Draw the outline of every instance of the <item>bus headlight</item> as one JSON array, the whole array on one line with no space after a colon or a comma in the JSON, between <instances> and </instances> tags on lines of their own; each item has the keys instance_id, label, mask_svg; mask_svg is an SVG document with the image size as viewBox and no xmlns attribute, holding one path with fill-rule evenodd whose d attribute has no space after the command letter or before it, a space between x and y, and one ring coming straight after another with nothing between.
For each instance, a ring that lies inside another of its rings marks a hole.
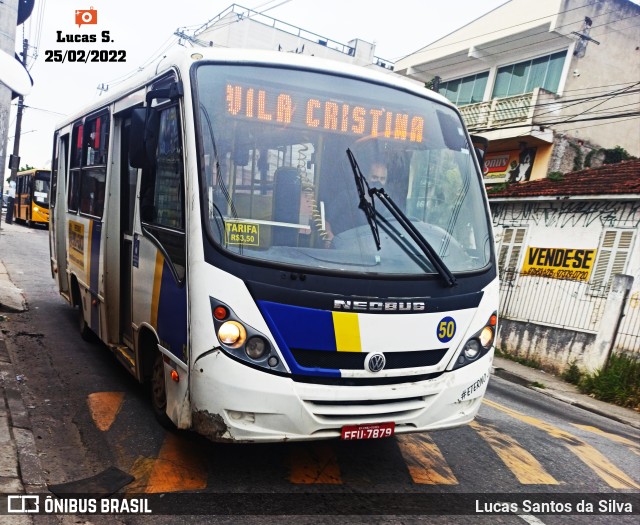
<instances>
[{"instance_id":1,"label":"bus headlight","mask_svg":"<svg viewBox=\"0 0 640 525\"><path fill-rule=\"evenodd\" d=\"M486 348L490 347L493 341L494 337L494 332L492 326L485 326L482 330L480 334L479 339L481 345Z\"/></svg>"},{"instance_id":2,"label":"bus headlight","mask_svg":"<svg viewBox=\"0 0 640 525\"><path fill-rule=\"evenodd\" d=\"M234 347L241 346L244 342L246 338L246 331L242 324L235 321L227 321L220 326L218 330L218 339L224 344Z\"/></svg>"},{"instance_id":3,"label":"bus headlight","mask_svg":"<svg viewBox=\"0 0 640 525\"><path fill-rule=\"evenodd\" d=\"M458 353L452 369L457 369L476 361L488 352L492 347L494 342L497 323L497 313L493 313L483 328L474 334L467 340L459 354Z\"/></svg>"},{"instance_id":4,"label":"bus headlight","mask_svg":"<svg viewBox=\"0 0 640 525\"><path fill-rule=\"evenodd\" d=\"M219 350L232 359L256 369L263 369L275 373L287 373L288 369L278 352L277 348L267 335L254 327L238 316L230 306L215 298L210 297L211 312L214 329L219 345L212 350Z\"/></svg>"},{"instance_id":5,"label":"bus headlight","mask_svg":"<svg viewBox=\"0 0 640 525\"><path fill-rule=\"evenodd\" d=\"M266 341L262 338L258 336L251 336L247 341L245 345L245 351L248 356L252 359L257 360L261 359L267 353L268 347Z\"/></svg>"},{"instance_id":6,"label":"bus headlight","mask_svg":"<svg viewBox=\"0 0 640 525\"><path fill-rule=\"evenodd\" d=\"M463 351L465 358L469 361L475 360L481 352L481 347L479 341L475 339L471 339L464 345Z\"/></svg>"}]
</instances>

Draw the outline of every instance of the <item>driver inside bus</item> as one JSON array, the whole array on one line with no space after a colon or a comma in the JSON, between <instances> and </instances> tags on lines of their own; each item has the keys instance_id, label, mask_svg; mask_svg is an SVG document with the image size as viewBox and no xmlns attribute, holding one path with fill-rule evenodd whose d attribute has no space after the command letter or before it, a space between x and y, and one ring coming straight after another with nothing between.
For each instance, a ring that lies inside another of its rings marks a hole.
<instances>
[{"instance_id":1,"label":"driver inside bus","mask_svg":"<svg viewBox=\"0 0 640 525\"><path fill-rule=\"evenodd\" d=\"M358 207L358 197L355 192L355 183L353 187L354 191L346 191L334 196L328 207L323 238L325 247L331 247L334 236L346 230L367 224L366 216ZM355 156L370 188L384 189L388 179L388 169L382 156L376 156L361 159Z\"/></svg>"}]
</instances>

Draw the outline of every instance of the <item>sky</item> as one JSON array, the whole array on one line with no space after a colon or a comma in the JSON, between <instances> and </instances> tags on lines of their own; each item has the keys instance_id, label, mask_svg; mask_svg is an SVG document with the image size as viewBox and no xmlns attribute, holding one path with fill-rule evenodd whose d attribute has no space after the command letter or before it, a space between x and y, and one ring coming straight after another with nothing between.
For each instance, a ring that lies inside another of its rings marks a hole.
<instances>
[{"instance_id":1,"label":"sky","mask_svg":"<svg viewBox=\"0 0 640 525\"><path fill-rule=\"evenodd\" d=\"M207 22L232 4L232 0L180 0L176 2L141 0L36 0L32 16L16 30L16 50L21 51L24 37L29 41L27 66L34 81L32 91L25 99L20 146L20 164L41 168L50 168L53 132L57 123L80 110L84 105L97 101L101 95L98 85L105 84L114 88L118 80L129 75L158 55L169 44L179 39L172 34L179 28L189 32ZM501 5L508 0L447 0L445 9L442 3L426 0L372 1L368 0L241 0L238 4L306 30L345 44L356 37L376 44L375 54L384 59L395 61L446 35ZM123 50L126 54L126 63L62 63L49 61L57 50L75 50ZM91 10L97 11L97 25L76 25L76 10ZM11 108L7 155L13 151L17 98ZM57 42L58 34L81 38L96 35L98 42ZM109 32L110 43L100 42L104 30Z\"/></svg>"}]
</instances>

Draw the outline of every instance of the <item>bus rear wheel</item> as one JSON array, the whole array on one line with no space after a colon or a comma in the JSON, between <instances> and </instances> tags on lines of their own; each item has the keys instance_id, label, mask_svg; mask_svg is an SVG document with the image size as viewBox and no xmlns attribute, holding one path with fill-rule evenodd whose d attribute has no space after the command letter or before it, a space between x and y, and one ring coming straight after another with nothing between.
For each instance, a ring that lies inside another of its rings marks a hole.
<instances>
[{"instance_id":1,"label":"bus rear wheel","mask_svg":"<svg viewBox=\"0 0 640 525\"><path fill-rule=\"evenodd\" d=\"M173 430L176 427L166 413L167 403L164 364L163 354L157 350L152 368L150 381L151 401L154 414L158 422L165 428Z\"/></svg>"}]
</instances>

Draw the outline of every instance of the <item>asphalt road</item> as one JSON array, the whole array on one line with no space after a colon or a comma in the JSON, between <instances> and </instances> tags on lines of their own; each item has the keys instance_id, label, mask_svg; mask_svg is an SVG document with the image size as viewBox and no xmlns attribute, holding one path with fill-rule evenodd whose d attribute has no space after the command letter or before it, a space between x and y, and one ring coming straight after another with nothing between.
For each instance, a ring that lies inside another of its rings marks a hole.
<instances>
[{"instance_id":1,"label":"asphalt road","mask_svg":"<svg viewBox=\"0 0 640 525\"><path fill-rule=\"evenodd\" d=\"M485 402L475 423L458 429L373 441L264 444L259 445L215 444L188 432L168 432L157 424L151 412L147 390L130 377L105 347L83 341L78 332L75 311L59 296L50 272L47 230L3 226L0 242L0 255L14 284L23 289L29 309L23 313L5 314L0 323L30 416L45 480L50 485L84 480L114 466L136 479L121 489L132 497L141 494L168 494L166 501L181 511L193 504L224 514L191 519L185 516L89 517L88 523L282 523L282 514L296 514L295 523L423 523L428 519L417 515L430 505L473 507L468 515L428 516L429 523L636 523L637 516L567 515L538 512L524 501L548 503L566 498L572 506L592 494L608 510L619 495L640 492L640 431L493 376ZM519 504L516 515L487 515L499 505ZM219 510L224 501L232 515ZM238 516L247 511L261 516Z\"/></svg>"}]
</instances>

